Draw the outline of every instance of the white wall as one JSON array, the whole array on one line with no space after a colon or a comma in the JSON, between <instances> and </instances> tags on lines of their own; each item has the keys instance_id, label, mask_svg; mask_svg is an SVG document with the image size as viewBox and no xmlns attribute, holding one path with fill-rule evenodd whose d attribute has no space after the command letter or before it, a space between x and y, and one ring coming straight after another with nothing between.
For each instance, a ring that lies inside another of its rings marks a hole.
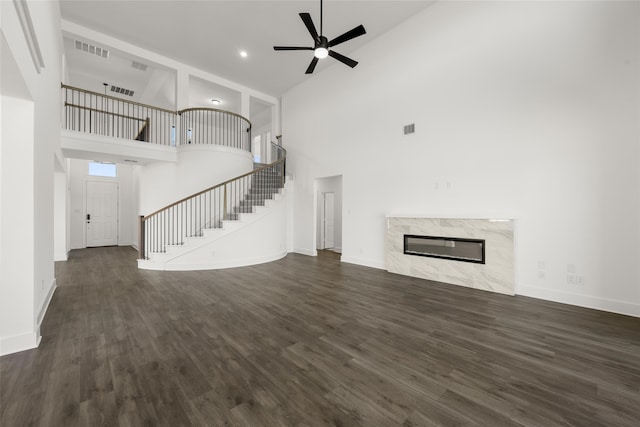
<instances>
[{"instance_id":1,"label":"white wall","mask_svg":"<svg viewBox=\"0 0 640 427\"><path fill-rule=\"evenodd\" d=\"M59 149L60 110L59 99L59 86L61 79L62 44L58 3L29 1L28 7L34 28L35 38L41 50L44 68L36 68L33 60L13 2L1 2L1 28L3 39L3 66L8 53L12 56L17 71L33 102L29 108L23 103L14 110L9 110L7 99L3 99L2 131L9 127L12 133L20 123L24 125L19 131L20 136L2 137L2 210L2 228L0 232L3 271L1 300L3 305L0 333L0 355L37 346L40 338L39 325L55 288L54 269L53 181L54 155ZM20 230L22 242L16 242L12 230ZM19 189L21 200L14 200L14 189ZM11 158L6 157L5 147L13 152ZM28 138L19 146L15 141ZM4 305L11 307L9 311L4 311ZM4 83L2 94L7 95ZM14 222L16 214L20 221ZM10 186L13 190L3 191Z\"/></svg>"},{"instance_id":2,"label":"white wall","mask_svg":"<svg viewBox=\"0 0 640 427\"><path fill-rule=\"evenodd\" d=\"M249 152L243 150L222 146L198 144L194 145L184 145L177 147L178 153L178 163L157 162L141 167L140 174L140 203L138 211L140 215L147 215L172 203L227 180L251 171L253 167L253 159Z\"/></svg>"},{"instance_id":3,"label":"white wall","mask_svg":"<svg viewBox=\"0 0 640 427\"><path fill-rule=\"evenodd\" d=\"M134 225L132 229L133 234L133 238L132 245L135 249L139 249L139 238L140 226L139 222L140 210L140 178L141 174L142 166L133 166L131 173L131 202L133 210L132 213L134 217Z\"/></svg>"},{"instance_id":4,"label":"white wall","mask_svg":"<svg viewBox=\"0 0 640 427\"><path fill-rule=\"evenodd\" d=\"M342 176L333 177L321 178L316 181L317 202L316 213L316 248L322 248L321 234L322 232L321 212L324 202L323 193L334 193L334 229L335 229L333 250L340 252L342 247Z\"/></svg>"},{"instance_id":5,"label":"white wall","mask_svg":"<svg viewBox=\"0 0 640 427\"><path fill-rule=\"evenodd\" d=\"M109 181L118 183L118 246L129 246L137 244L137 208L138 204L136 183L134 177L133 169L139 167L125 164L117 164L117 178L88 176L88 160L70 159L70 223L71 249L77 249L86 248L86 193L87 181Z\"/></svg>"},{"instance_id":6,"label":"white wall","mask_svg":"<svg viewBox=\"0 0 640 427\"><path fill-rule=\"evenodd\" d=\"M451 216L516 218L516 293L640 316L640 272L638 268L640 224L640 127L639 3L607 2L439 2L350 55L361 63L353 70L338 63L283 95L283 132L289 154L288 168L295 175L295 249L305 252L314 248L314 178L343 174L343 260L383 268L385 215L393 213ZM568 265L586 280L580 285L566 283ZM403 125L415 122L416 134L403 136ZM540 260L546 269L546 280L538 279Z\"/></svg>"},{"instance_id":7,"label":"white wall","mask_svg":"<svg viewBox=\"0 0 640 427\"><path fill-rule=\"evenodd\" d=\"M53 212L54 218L54 261L66 261L68 258L68 232L67 225L69 217L67 210L69 202L69 196L67 177L67 173L56 171L54 175L54 208Z\"/></svg>"},{"instance_id":8,"label":"white wall","mask_svg":"<svg viewBox=\"0 0 640 427\"><path fill-rule=\"evenodd\" d=\"M119 237L118 244L121 246L133 246L137 241L137 199L134 198L134 186L133 169L135 166L124 164L117 164L118 176L120 180L119 191L119 214L120 218L119 227Z\"/></svg>"}]
</instances>

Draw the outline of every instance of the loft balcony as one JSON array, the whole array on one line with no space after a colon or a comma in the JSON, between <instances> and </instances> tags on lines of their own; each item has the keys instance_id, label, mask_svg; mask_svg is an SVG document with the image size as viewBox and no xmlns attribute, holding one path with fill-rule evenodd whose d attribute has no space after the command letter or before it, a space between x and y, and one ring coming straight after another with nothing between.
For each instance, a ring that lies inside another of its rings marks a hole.
<instances>
[{"instance_id":1,"label":"loft balcony","mask_svg":"<svg viewBox=\"0 0 640 427\"><path fill-rule=\"evenodd\" d=\"M251 121L232 112L210 108L196 108L174 111L126 100L108 95L77 88L63 84L61 96L63 105L61 140L62 151L65 157L116 162L127 162L143 164L159 161L177 162L177 146L204 144L243 150L251 152Z\"/></svg>"}]
</instances>

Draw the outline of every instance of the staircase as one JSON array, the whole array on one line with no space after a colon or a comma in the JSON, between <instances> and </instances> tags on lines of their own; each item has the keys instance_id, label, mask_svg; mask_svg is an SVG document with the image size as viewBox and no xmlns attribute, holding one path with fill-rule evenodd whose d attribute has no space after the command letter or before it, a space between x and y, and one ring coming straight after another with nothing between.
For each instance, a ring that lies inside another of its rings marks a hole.
<instances>
[{"instance_id":1,"label":"staircase","mask_svg":"<svg viewBox=\"0 0 640 427\"><path fill-rule=\"evenodd\" d=\"M286 151L279 145L272 143L271 150L261 150L262 159L271 163L254 165L253 171L231 179L182 199L140 218L139 229L139 268L163 270L187 270L221 268L260 263L277 259L286 255L286 192L285 167ZM134 151L126 157L146 161L180 161L175 152L180 145L217 145L229 152L238 150L251 153L251 121L235 113L211 108L191 108L175 111L128 101L123 99L61 84L64 118L61 127L72 134L83 133L106 138L94 144L94 151L111 155L115 146ZM86 151L86 140L69 147L72 152ZM245 162L240 170L250 167L249 158ZM163 191L159 184L152 192Z\"/></svg>"},{"instance_id":2,"label":"staircase","mask_svg":"<svg viewBox=\"0 0 640 427\"><path fill-rule=\"evenodd\" d=\"M251 177L252 181L250 190L239 204L233 208L233 213L229 215L228 220L238 220L239 214L246 213L253 213L256 206L265 206L266 200L273 200L274 195L278 194L283 187L284 180L280 171L267 168L265 164L255 163L253 169L258 171Z\"/></svg>"},{"instance_id":3,"label":"staircase","mask_svg":"<svg viewBox=\"0 0 640 427\"><path fill-rule=\"evenodd\" d=\"M142 269L167 270L191 270L224 268L255 264L279 259L286 255L286 188L284 161L287 151L273 144L278 153L277 160L270 164L255 164L252 172L215 186L184 199L143 218L140 227L144 232L140 242L140 258L137 265Z\"/></svg>"}]
</instances>

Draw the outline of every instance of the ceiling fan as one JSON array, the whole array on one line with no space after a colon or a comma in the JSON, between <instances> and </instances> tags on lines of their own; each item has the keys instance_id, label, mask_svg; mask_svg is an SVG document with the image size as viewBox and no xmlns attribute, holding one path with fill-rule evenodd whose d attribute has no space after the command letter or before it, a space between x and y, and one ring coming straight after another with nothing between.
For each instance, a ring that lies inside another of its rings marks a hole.
<instances>
[{"instance_id":1,"label":"ceiling fan","mask_svg":"<svg viewBox=\"0 0 640 427\"><path fill-rule=\"evenodd\" d=\"M274 46L274 50L278 51L291 50L310 50L314 51L314 56L305 73L309 74L313 73L319 59L329 56L353 68L359 63L330 49L337 45L362 35L366 33L364 26L360 25L329 41L323 34L323 1L320 0L320 33L319 35L309 13L298 13L312 37L314 41L314 47L308 47L280 46Z\"/></svg>"}]
</instances>

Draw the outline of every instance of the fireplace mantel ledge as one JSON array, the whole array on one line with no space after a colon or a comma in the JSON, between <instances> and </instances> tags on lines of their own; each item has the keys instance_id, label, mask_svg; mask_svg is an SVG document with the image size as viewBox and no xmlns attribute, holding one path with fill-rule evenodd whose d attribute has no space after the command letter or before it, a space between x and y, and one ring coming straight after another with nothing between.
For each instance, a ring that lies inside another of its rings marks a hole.
<instances>
[{"instance_id":1,"label":"fireplace mantel ledge","mask_svg":"<svg viewBox=\"0 0 640 427\"><path fill-rule=\"evenodd\" d=\"M418 214L393 213L391 214L387 214L385 218L416 218L439 219L467 219L490 220L516 220L519 218L514 215L497 215L493 216L485 215L469 215L447 214L443 215L431 214L426 214L422 213Z\"/></svg>"}]
</instances>

